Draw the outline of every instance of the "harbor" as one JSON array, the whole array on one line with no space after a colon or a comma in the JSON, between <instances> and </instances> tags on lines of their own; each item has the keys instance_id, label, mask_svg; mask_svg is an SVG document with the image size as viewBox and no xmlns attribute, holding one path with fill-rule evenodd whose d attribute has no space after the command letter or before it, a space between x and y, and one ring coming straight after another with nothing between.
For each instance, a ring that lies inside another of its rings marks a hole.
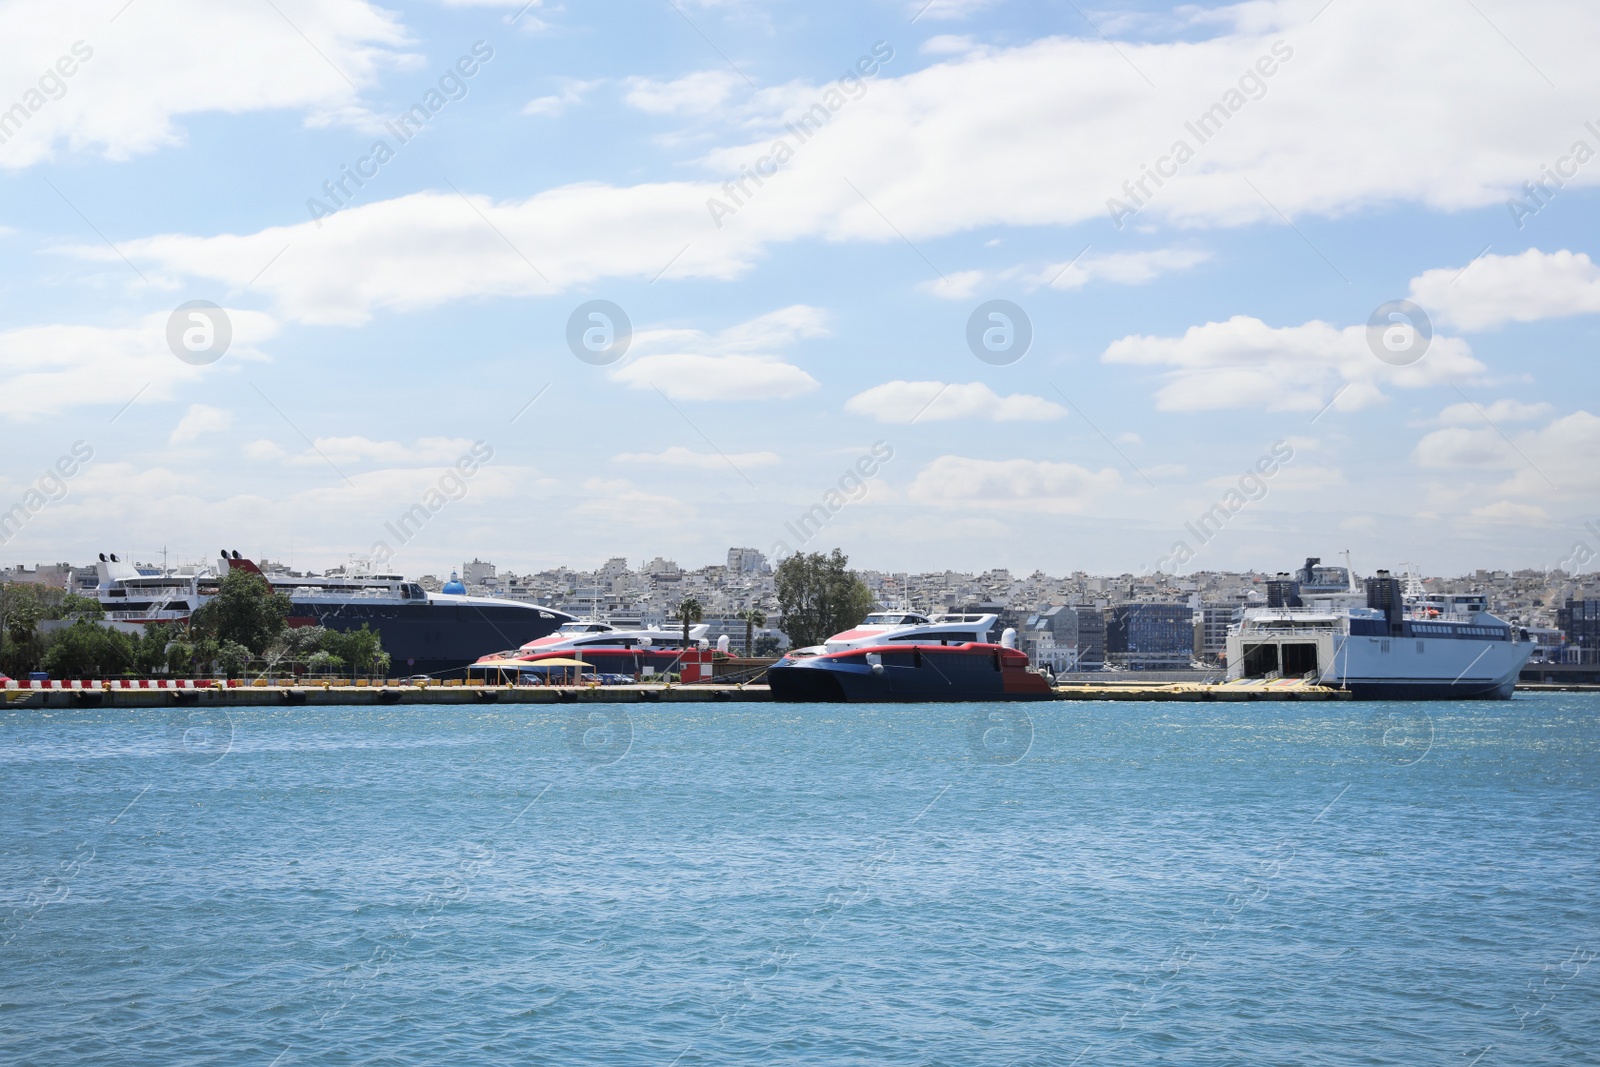
<instances>
[{"instance_id":1,"label":"harbor","mask_svg":"<svg viewBox=\"0 0 1600 1067\"><path fill-rule=\"evenodd\" d=\"M104 554L76 585L95 597L58 592L57 617L27 628L54 603L20 585L5 585L7 611L24 619L4 658L18 677L0 676L8 706L175 707L203 702L229 706L526 703L754 702L969 703L1048 700L1182 702L1505 699L1527 684L1568 687L1595 681L1584 652L1594 601L1567 599L1558 632L1520 625L1496 615L1486 593L1428 588L1413 570L1403 579L1386 569L1359 580L1351 564L1328 566L1310 556L1299 570L1259 580L1227 613L1175 603L1131 602L1105 613L1085 606L1038 609L1026 618L1007 604L916 610L885 588L871 589L841 554L792 557L771 571L755 550L732 549L724 574L743 574L759 607L708 615L698 600L683 595L658 617L591 607L583 618L552 604L511 600L452 576L436 591L398 573L296 574L223 550L211 566L176 575ZM778 590L786 579L790 588L834 583L826 614ZM485 563L464 567L475 583L485 578Z\"/></svg>"}]
</instances>

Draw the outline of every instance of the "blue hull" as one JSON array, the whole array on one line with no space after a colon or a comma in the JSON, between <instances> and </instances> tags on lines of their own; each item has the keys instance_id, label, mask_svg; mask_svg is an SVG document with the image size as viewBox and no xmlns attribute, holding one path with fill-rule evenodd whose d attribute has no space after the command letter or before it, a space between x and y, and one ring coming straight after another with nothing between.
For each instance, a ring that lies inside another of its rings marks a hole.
<instances>
[{"instance_id":1,"label":"blue hull","mask_svg":"<svg viewBox=\"0 0 1600 1067\"><path fill-rule=\"evenodd\" d=\"M380 633L383 649L391 655L390 674L441 674L460 670L491 652L515 648L553 632L571 616L521 604L465 605L439 603L367 604L356 602L332 606L315 603L294 603L291 616L316 620L317 624L340 632L360 629L363 623Z\"/></svg>"},{"instance_id":2,"label":"blue hull","mask_svg":"<svg viewBox=\"0 0 1600 1067\"><path fill-rule=\"evenodd\" d=\"M1342 684L1360 700L1437 700L1510 699L1513 695L1517 679L1513 678L1497 682L1454 683L1441 681L1397 682L1375 682L1347 681Z\"/></svg>"},{"instance_id":3,"label":"blue hull","mask_svg":"<svg viewBox=\"0 0 1600 1067\"><path fill-rule=\"evenodd\" d=\"M1051 691L1008 691L1002 671L984 669L942 672L925 668L883 666L879 674L862 665L804 661L774 665L766 672L773 700L783 702L938 702L1049 700L1055 696ZM985 656L980 665L989 662Z\"/></svg>"}]
</instances>

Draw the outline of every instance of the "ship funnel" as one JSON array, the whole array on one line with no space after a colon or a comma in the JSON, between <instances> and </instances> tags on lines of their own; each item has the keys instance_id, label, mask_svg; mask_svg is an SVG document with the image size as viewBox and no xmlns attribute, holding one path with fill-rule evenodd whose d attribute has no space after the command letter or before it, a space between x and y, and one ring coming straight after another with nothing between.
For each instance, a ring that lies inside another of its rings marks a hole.
<instances>
[{"instance_id":1,"label":"ship funnel","mask_svg":"<svg viewBox=\"0 0 1600 1067\"><path fill-rule=\"evenodd\" d=\"M1017 632L1015 628L1007 627L1003 632L1001 638L1001 644L1003 648L1014 649L1017 647Z\"/></svg>"},{"instance_id":2,"label":"ship funnel","mask_svg":"<svg viewBox=\"0 0 1600 1067\"><path fill-rule=\"evenodd\" d=\"M108 558L106 554L102 552L103 553L99 553L98 558L100 562L107 562Z\"/></svg>"}]
</instances>

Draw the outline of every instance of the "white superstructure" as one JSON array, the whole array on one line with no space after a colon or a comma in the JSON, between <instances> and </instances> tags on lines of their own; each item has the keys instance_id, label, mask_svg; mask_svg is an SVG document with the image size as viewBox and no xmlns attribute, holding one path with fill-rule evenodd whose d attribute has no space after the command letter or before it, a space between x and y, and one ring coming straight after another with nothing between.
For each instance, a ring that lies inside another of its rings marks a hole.
<instances>
[{"instance_id":1,"label":"white superstructure","mask_svg":"<svg viewBox=\"0 0 1600 1067\"><path fill-rule=\"evenodd\" d=\"M891 610L870 614L857 626L828 638L822 648L827 652L838 652L852 648L895 642L907 642L955 644L991 641L990 633L998 619L997 614L935 614L931 616L912 611Z\"/></svg>"},{"instance_id":2,"label":"white superstructure","mask_svg":"<svg viewBox=\"0 0 1600 1067\"><path fill-rule=\"evenodd\" d=\"M1342 568L1322 568L1312 559L1293 581L1271 582L1269 607L1246 609L1241 622L1230 630L1227 644L1228 680L1251 678L1301 678L1352 690L1358 697L1408 699L1508 698L1533 649L1511 625L1489 612L1486 597L1479 594L1428 594L1414 577L1405 585L1382 570L1358 592L1352 573Z\"/></svg>"}]
</instances>

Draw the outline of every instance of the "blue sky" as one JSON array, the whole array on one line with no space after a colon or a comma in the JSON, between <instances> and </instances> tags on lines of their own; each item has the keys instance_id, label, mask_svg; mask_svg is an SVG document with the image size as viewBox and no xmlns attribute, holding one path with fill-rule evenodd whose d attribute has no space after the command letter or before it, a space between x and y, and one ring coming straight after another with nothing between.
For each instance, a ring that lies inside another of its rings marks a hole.
<instances>
[{"instance_id":1,"label":"blue sky","mask_svg":"<svg viewBox=\"0 0 1600 1067\"><path fill-rule=\"evenodd\" d=\"M99 551L198 558L225 546L319 568L382 549L407 574L445 571L476 554L517 570L667 555L689 566L719 559L727 546L844 548L859 565L888 569L1122 570L1281 567L1350 548L1359 571L1416 561L1426 572L1560 564L1600 515L1596 228L1600 17L1576 1L1525 9L1501 0L1259 2L1221 7L970 2L556 4L301 2L134 2L0 3L0 204L0 508L19 507L0 555L7 563L84 559ZM982 361L967 346L968 318L988 300L1013 301L1032 323L1032 346L1014 363ZM616 363L582 362L567 346L568 318L592 299L624 308L634 337ZM175 308L197 299L223 308L233 339L215 363L180 361L166 335ZM1376 308L1401 299L1423 309L1434 335L1420 359L1379 360L1365 329ZM383 138L394 152L335 215L313 221L311 204ZM722 189L782 140L793 154L736 202ZM445 79L435 114L403 145L386 126ZM878 442L892 453L861 486L846 473ZM493 451L468 477L446 474L477 440ZM94 451L68 478L48 473L81 440ZM1240 489L1240 479L1276 447L1293 454ZM786 128L809 111L828 118L804 143ZM806 512L827 520L803 545L790 528ZM405 513L427 517L401 544L388 528ZM870 77L838 81L877 50Z\"/></svg>"}]
</instances>

